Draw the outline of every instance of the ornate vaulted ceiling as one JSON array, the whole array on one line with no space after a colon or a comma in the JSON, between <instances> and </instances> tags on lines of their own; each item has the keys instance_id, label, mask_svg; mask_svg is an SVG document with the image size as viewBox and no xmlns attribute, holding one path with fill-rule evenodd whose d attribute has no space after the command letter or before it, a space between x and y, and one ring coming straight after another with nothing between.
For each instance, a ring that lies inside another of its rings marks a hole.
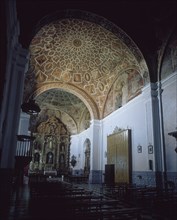
<instances>
[{"instance_id":1,"label":"ornate vaulted ceiling","mask_svg":"<svg viewBox=\"0 0 177 220\"><path fill-rule=\"evenodd\" d=\"M42 121L46 118L46 114L49 118L51 116L55 116L61 120L66 126L67 124L67 128L71 134L76 134L88 128L90 124L90 114L85 104L76 96L63 90L59 89L50 89L52 90L48 90L37 97L36 99L39 105L42 110L40 114L40 117L37 118L37 124Z\"/></svg>"},{"instance_id":2,"label":"ornate vaulted ceiling","mask_svg":"<svg viewBox=\"0 0 177 220\"><path fill-rule=\"evenodd\" d=\"M131 99L139 94L143 86L149 82L147 67L141 54L136 46L130 38L118 28L116 34L109 30L103 22L100 24L80 19L70 18L64 18L49 23L43 26L37 33L32 40L30 46L30 64L25 83L24 99L31 97L35 98L42 110L41 115L46 113L47 111L58 116L68 127L71 133L78 133L87 128L91 119L101 119L125 104Z\"/></svg>"}]
</instances>

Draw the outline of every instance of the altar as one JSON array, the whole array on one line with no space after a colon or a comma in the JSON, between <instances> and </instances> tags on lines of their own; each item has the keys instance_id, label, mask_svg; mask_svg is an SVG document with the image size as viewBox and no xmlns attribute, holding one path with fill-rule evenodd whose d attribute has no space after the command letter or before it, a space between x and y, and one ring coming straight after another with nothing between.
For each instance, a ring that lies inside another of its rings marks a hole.
<instances>
[{"instance_id":1,"label":"altar","mask_svg":"<svg viewBox=\"0 0 177 220\"><path fill-rule=\"evenodd\" d=\"M70 148L70 135L65 125L57 118L53 116L50 117L50 118L45 121L41 122L38 126L36 132L33 132L33 137L34 135L35 139L33 142L32 153L32 160L30 164L30 171L33 172L37 172L35 173L41 172L46 176L57 176L57 174L61 174L60 175L68 173L69 168Z\"/></svg>"},{"instance_id":2,"label":"altar","mask_svg":"<svg viewBox=\"0 0 177 220\"><path fill-rule=\"evenodd\" d=\"M55 170L45 170L44 173L45 176L57 176L57 171Z\"/></svg>"}]
</instances>

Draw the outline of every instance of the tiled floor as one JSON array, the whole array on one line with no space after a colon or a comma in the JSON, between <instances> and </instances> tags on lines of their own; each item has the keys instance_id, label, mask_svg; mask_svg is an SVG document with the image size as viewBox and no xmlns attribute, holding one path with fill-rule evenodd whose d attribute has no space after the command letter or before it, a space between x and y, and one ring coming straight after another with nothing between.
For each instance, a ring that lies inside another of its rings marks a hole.
<instances>
[{"instance_id":1,"label":"tiled floor","mask_svg":"<svg viewBox=\"0 0 177 220\"><path fill-rule=\"evenodd\" d=\"M11 201L10 204L8 212L8 217L3 219L4 218L0 219L1 220L50 220L65 219L69 220L68 218L64 218L62 214L66 211L67 212L70 211L62 207L62 202L57 204L56 209L55 207L55 212L54 214L54 209L50 210L50 204L46 204L46 206L40 206L40 202L39 201L35 204L31 203L29 187L28 185L24 185L24 186L18 189L12 193ZM171 216L173 215L167 212L171 211L167 209L166 212L162 209L162 214L158 211L154 210L154 208L147 204L148 207L144 208L142 214L142 218L140 219L144 219L151 220L149 219L158 220L172 220L172 219L176 220L177 216ZM100 185L92 184L82 184L81 186L85 188L93 191L96 196L96 194L98 195L103 194L103 190L101 186ZM71 217L72 220L75 219ZM166 213L165 215L163 214Z\"/></svg>"},{"instance_id":2,"label":"tiled floor","mask_svg":"<svg viewBox=\"0 0 177 220\"><path fill-rule=\"evenodd\" d=\"M30 198L29 188L28 185L24 185L26 186L20 188L13 192L11 200L11 202L9 210L9 219L7 220L28 219L29 215L28 210L29 206Z\"/></svg>"}]
</instances>

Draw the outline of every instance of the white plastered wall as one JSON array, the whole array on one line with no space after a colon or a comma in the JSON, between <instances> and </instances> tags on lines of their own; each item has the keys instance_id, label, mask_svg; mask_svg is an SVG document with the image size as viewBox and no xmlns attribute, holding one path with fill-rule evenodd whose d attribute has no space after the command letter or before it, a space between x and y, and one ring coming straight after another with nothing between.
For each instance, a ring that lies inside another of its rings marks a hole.
<instances>
[{"instance_id":1,"label":"white plastered wall","mask_svg":"<svg viewBox=\"0 0 177 220\"><path fill-rule=\"evenodd\" d=\"M148 145L153 143L152 112L151 108L152 108L151 100L150 87L148 86L142 90L142 94L138 96L125 105L114 112L102 120L100 121L92 121L90 128L80 134L76 136L72 136L71 143L71 155L75 153L76 155L80 155L79 162L75 169L84 169L84 149L83 151L84 141L88 138L91 143L91 169L96 170L104 170L105 165L107 162L106 154L107 150L107 136L113 133L114 129L118 128L123 129L131 129L132 133L132 167L133 171L149 171L149 166L148 161L150 159L154 160L154 154L148 154ZM138 153L137 148L138 144L142 146L142 153Z\"/></svg>"},{"instance_id":2,"label":"white plastered wall","mask_svg":"<svg viewBox=\"0 0 177 220\"><path fill-rule=\"evenodd\" d=\"M148 154L148 145L153 143L152 111L151 94L149 85L143 89L141 94L122 107L117 110L102 120L100 121L96 120L91 121L91 125L88 129L77 135L71 136L71 145L70 156L75 155L76 157L77 163L74 169L83 170L85 161L84 146L86 139L89 139L91 144L91 170L104 170L105 165L107 162L106 154L107 150L107 136L113 133L115 128L127 129L131 129L132 133L132 171L149 171L148 161L153 159L153 164L155 164L154 158L154 154ZM177 171L177 155L174 150L176 146L176 141L174 137L168 135L169 132L176 130L177 122L177 73L175 72L169 76L169 77L162 81L162 85L163 91L162 95L163 109L164 131L165 140L166 156L167 171L172 172ZM29 117L26 113L21 113L18 134L28 135ZM142 145L142 153L137 153L137 146ZM154 166L153 170L155 170Z\"/></svg>"}]
</instances>

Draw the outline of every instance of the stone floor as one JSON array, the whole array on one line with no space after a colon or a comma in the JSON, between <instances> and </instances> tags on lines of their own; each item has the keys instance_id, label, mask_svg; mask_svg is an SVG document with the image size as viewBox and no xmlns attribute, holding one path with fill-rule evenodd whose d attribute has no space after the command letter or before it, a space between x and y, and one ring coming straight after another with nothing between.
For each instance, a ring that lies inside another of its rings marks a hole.
<instances>
[{"instance_id":1,"label":"stone floor","mask_svg":"<svg viewBox=\"0 0 177 220\"><path fill-rule=\"evenodd\" d=\"M34 204L32 206L31 202L29 186L28 185L24 185L24 186L17 189L12 192L11 199L9 206L7 210L7 216L6 214L2 215L1 216L0 220L44 220L54 220L61 219L61 220L65 219L70 220L67 218L63 218L62 213L62 211L66 211L64 210L60 210L60 205L62 202L56 207L56 212L54 213L50 212L50 210L46 210L48 206L44 207L40 207L40 203ZM173 215L169 209L160 211L156 211L154 207L152 207L150 203L147 207L143 207L142 216L141 214L141 219L145 219L150 220L148 219L159 220L168 220L177 219L177 216ZM76 184L86 189L91 190L92 190L95 195L104 195L104 190L101 185L93 184ZM141 204L132 204L134 207L141 206ZM71 217L72 220L75 219ZM30 208L32 207L33 209Z\"/></svg>"}]
</instances>

